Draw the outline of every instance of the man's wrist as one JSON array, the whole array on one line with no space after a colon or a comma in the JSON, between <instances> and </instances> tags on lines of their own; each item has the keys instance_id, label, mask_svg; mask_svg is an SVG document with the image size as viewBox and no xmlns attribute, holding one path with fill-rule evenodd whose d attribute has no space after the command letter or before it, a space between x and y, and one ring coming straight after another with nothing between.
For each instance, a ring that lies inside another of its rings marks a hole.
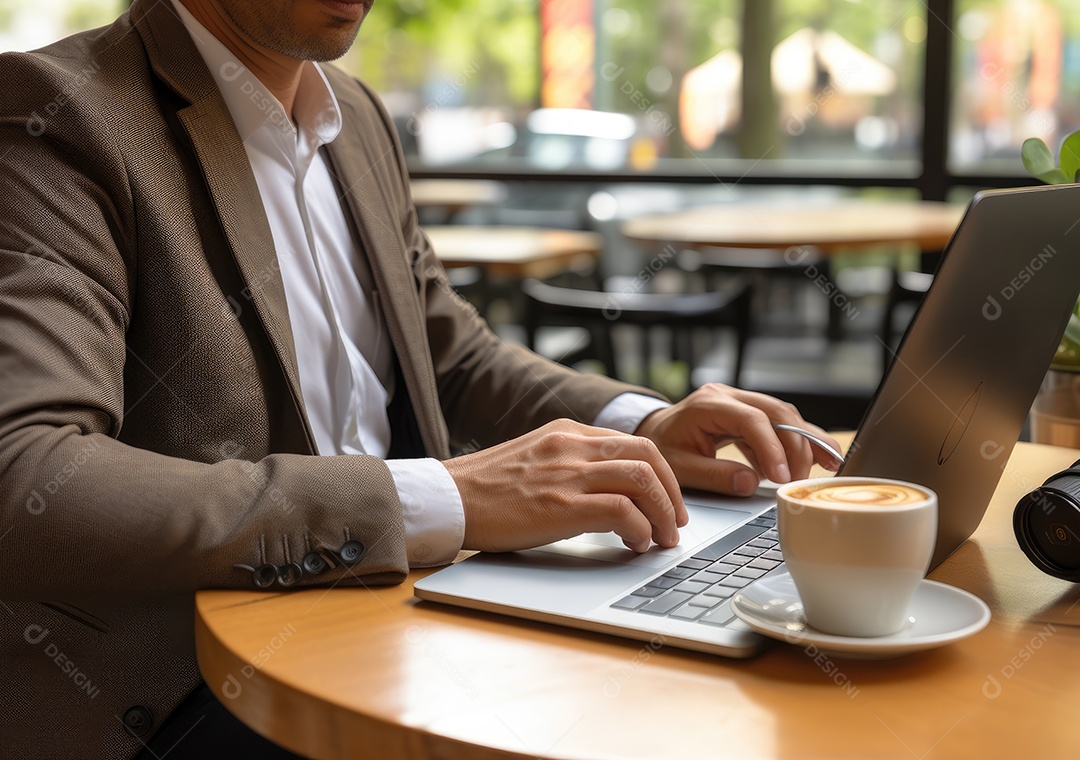
<instances>
[{"instance_id":1,"label":"man's wrist","mask_svg":"<svg viewBox=\"0 0 1080 760\"><path fill-rule=\"evenodd\" d=\"M670 407L670 403L664 400L642 394L629 392L621 394L613 399L602 409L593 422L595 426L608 428L627 433L637 433L644 420L657 411Z\"/></svg>"},{"instance_id":2,"label":"man's wrist","mask_svg":"<svg viewBox=\"0 0 1080 760\"><path fill-rule=\"evenodd\" d=\"M411 568L449 564L455 558L463 543L465 523L461 497L455 482L441 462L433 458L388 460L386 463L394 478L402 508L408 562Z\"/></svg>"}]
</instances>

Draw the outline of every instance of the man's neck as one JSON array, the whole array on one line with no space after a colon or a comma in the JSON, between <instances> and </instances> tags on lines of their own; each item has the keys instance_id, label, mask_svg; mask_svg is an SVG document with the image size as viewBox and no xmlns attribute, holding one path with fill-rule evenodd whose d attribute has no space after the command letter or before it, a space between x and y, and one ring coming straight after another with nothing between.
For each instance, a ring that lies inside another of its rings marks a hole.
<instances>
[{"instance_id":1,"label":"man's neck","mask_svg":"<svg viewBox=\"0 0 1080 760\"><path fill-rule=\"evenodd\" d=\"M179 0L199 22L237 57L239 61L279 100L290 120L304 61L277 53L258 44L243 34L215 0Z\"/></svg>"}]
</instances>

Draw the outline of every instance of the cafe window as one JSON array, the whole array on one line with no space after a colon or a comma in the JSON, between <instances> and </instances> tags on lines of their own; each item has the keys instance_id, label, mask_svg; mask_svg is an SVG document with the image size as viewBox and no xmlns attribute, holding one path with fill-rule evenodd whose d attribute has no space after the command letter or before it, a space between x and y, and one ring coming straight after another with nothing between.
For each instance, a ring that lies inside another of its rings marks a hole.
<instances>
[{"instance_id":1,"label":"cafe window","mask_svg":"<svg viewBox=\"0 0 1080 760\"><path fill-rule=\"evenodd\" d=\"M1080 126L1080 5L1060 0L665 0L377 0L353 49L338 64L369 82L387 103L416 174L477 173L527 177L565 174L614 178L641 175L705 182L748 175L759 181L823 177L840 184L880 179L891 185L917 187L936 171L940 179L930 192L944 198L942 185L1021 182L1019 148L1025 138L1038 135L1053 146ZM0 50L28 50L80 30L109 23L129 4L127 0L6 0L0 7ZM934 65L952 78L947 90L924 72L926 60L952 61ZM937 97L946 104L924 123L924 105ZM927 41L943 26L936 59ZM946 149L926 150L939 141Z\"/></svg>"},{"instance_id":2,"label":"cafe window","mask_svg":"<svg viewBox=\"0 0 1080 760\"><path fill-rule=\"evenodd\" d=\"M1055 147L1070 133L1080 128L1080 3L1037 0L958 0L954 57L954 80L950 136L950 165L955 171L994 174L1015 172L1020 165L1020 146L1027 137L1039 137Z\"/></svg>"},{"instance_id":3,"label":"cafe window","mask_svg":"<svg viewBox=\"0 0 1080 760\"><path fill-rule=\"evenodd\" d=\"M925 6L896 0L859 1L783 0L699 0L555 0L494 3L470 0L449 4L407 0L379 0L345 65L371 82L382 93L418 162L429 165L484 164L537 169L653 170L680 163L691 167L717 159L814 162L915 160L920 136L923 45L926 37Z\"/></svg>"}]
</instances>

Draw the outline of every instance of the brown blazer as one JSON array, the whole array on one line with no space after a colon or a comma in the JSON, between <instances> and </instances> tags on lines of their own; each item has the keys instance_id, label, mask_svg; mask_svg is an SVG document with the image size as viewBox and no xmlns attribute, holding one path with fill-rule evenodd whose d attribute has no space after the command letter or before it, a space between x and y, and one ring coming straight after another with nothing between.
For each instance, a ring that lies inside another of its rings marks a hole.
<instances>
[{"instance_id":1,"label":"brown blazer","mask_svg":"<svg viewBox=\"0 0 1080 760\"><path fill-rule=\"evenodd\" d=\"M407 574L401 505L385 462L370 456L317 457L304 410L287 307L268 224L246 154L214 81L167 0L141 0L108 28L75 36L35 53L0 55L0 593L0 752L35 758L130 758L160 723L200 679L193 648L192 601L196 589L272 585L397 583ZM495 444L560 416L591 421L606 402L628 388L604 379L583 377L498 341L470 307L452 293L415 216L403 160L390 119L365 86L329 66L326 71L342 107L346 129L326 150L374 277L422 445L428 455L445 459L453 442L474 447ZM349 542L359 559L340 556Z\"/></svg>"}]
</instances>

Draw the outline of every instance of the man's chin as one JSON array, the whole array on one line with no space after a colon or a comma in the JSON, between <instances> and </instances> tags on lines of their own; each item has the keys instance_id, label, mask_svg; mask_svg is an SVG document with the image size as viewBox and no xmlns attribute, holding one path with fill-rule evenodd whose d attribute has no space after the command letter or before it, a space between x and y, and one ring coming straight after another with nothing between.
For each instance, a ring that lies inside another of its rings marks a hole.
<instances>
[{"instance_id":1,"label":"man's chin","mask_svg":"<svg viewBox=\"0 0 1080 760\"><path fill-rule=\"evenodd\" d=\"M354 22L350 22L349 29L331 29L302 41L293 49L277 51L299 60L308 60L322 62L337 60L346 54L351 48L355 41L359 28L359 24L352 28Z\"/></svg>"}]
</instances>

